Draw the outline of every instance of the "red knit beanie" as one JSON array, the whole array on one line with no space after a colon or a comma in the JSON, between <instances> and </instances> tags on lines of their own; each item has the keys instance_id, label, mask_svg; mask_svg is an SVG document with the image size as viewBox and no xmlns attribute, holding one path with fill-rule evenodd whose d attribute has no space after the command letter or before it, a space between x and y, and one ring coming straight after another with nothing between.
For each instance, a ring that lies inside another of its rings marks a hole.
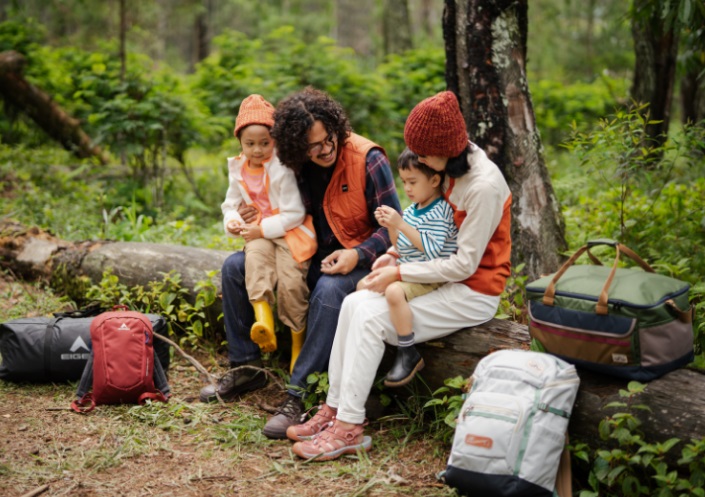
<instances>
[{"instance_id":1,"label":"red knit beanie","mask_svg":"<svg viewBox=\"0 0 705 497\"><path fill-rule=\"evenodd\" d=\"M240 106L239 112L236 119L236 123L233 134L239 138L239 133L244 127L255 124L266 126L272 128L274 124L273 114L275 109L272 105L260 95L256 94L252 94L244 99Z\"/></svg>"},{"instance_id":2,"label":"red knit beanie","mask_svg":"<svg viewBox=\"0 0 705 497\"><path fill-rule=\"evenodd\" d=\"M406 121L404 132L404 138L407 146L418 155L444 157L457 157L468 146L468 137L463 116L460 110L458 102L454 93L450 91L444 91L422 101L413 108Z\"/></svg>"}]
</instances>

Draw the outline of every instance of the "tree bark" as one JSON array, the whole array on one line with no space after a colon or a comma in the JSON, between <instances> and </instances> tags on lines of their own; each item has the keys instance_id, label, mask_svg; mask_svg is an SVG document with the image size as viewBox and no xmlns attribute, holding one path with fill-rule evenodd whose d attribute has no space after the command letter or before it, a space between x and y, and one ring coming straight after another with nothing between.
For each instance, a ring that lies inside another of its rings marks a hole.
<instances>
[{"instance_id":1,"label":"tree bark","mask_svg":"<svg viewBox=\"0 0 705 497\"><path fill-rule=\"evenodd\" d=\"M133 286L161 279L161 274L174 270L181 273L183 286L193 294L195 283L206 278L206 272L220 269L229 252L174 245L118 242L89 242L73 243L57 239L49 234L35 228L28 229L16 223L0 220L0 266L26 278L48 277L59 267L70 267L75 275L88 276L97 284L106 268L111 268L122 284ZM636 398L636 403L647 405L652 410L640 417L646 440L650 442L676 437L684 441L705 437L705 378L698 372L681 368L649 383L645 392ZM494 319L485 324L461 330L446 337L417 345L427 364L420 375L432 391L421 394L428 395L443 384L445 379L457 376L469 377L480 360L491 352L501 349L528 349L530 340L526 325ZM571 441L588 441L593 447L605 445L599 438L598 422L617 409L605 407L611 402L620 401L619 390L627 387L628 381L579 370L581 386L571 419L570 430ZM393 355L390 347L380 368L380 374L391 366ZM404 388L384 392L398 396L409 394ZM217 316L222 305L219 298L214 309L206 315ZM212 329L222 329L222 323L211 322ZM213 281L220 289L220 277Z\"/></svg>"},{"instance_id":2,"label":"tree bark","mask_svg":"<svg viewBox=\"0 0 705 497\"><path fill-rule=\"evenodd\" d=\"M96 157L102 164L107 164L107 160L98 146L93 145L89 137L82 131L79 121L70 116L55 103L50 96L28 82L23 75L26 60L23 55L15 51L0 52L0 94L5 99L5 103L25 113L43 130L51 137L58 141L66 149L74 153L77 157L82 158Z\"/></svg>"},{"instance_id":3,"label":"tree bark","mask_svg":"<svg viewBox=\"0 0 705 497\"><path fill-rule=\"evenodd\" d=\"M412 48L411 29L411 25L409 15L408 0L384 0L383 22L384 50L385 54L401 53Z\"/></svg>"},{"instance_id":4,"label":"tree bark","mask_svg":"<svg viewBox=\"0 0 705 497\"><path fill-rule=\"evenodd\" d=\"M542 146L527 83L526 70L526 48L528 25L527 0L517 1L446 0L444 16L444 35L446 47L446 79L448 88L458 95L471 140L480 146L501 169L511 189L513 198L512 207L512 265L525 264L524 273L533 279L556 270L560 265L562 259L560 254L567 249L563 221L542 154Z\"/></svg>"},{"instance_id":5,"label":"tree bark","mask_svg":"<svg viewBox=\"0 0 705 497\"><path fill-rule=\"evenodd\" d=\"M668 134L670 119L678 49L678 34L673 28L667 29L659 11L650 0L635 0L634 5L635 12L632 19L632 33L636 58L635 63L634 78L631 90L631 97L638 104L649 104L644 111L652 122L647 125L646 131L650 145L659 147L665 143Z\"/></svg>"},{"instance_id":6,"label":"tree bark","mask_svg":"<svg viewBox=\"0 0 705 497\"><path fill-rule=\"evenodd\" d=\"M121 71L120 73L121 81L124 81L126 73L126 42L127 20L127 13L126 0L119 0L119 15L120 19L119 26L119 58L121 65Z\"/></svg>"},{"instance_id":7,"label":"tree bark","mask_svg":"<svg viewBox=\"0 0 705 497\"><path fill-rule=\"evenodd\" d=\"M682 122L685 124L689 123L693 124L698 123L705 118L705 63L701 63L700 65L689 69L683 77L681 83Z\"/></svg>"}]
</instances>

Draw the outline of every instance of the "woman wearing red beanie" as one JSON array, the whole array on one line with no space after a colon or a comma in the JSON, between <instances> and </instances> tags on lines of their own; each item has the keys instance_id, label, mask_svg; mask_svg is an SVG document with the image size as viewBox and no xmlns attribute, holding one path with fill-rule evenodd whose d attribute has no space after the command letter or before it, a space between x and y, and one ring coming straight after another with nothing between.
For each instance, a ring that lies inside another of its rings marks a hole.
<instances>
[{"instance_id":1,"label":"woman wearing red beanie","mask_svg":"<svg viewBox=\"0 0 705 497\"><path fill-rule=\"evenodd\" d=\"M301 457L322 460L334 459L341 455L371 448L371 438L362 434L365 421L365 403L372 386L387 343L397 345L395 329L390 320L388 306L382 294L388 285L399 280L421 283L448 282L438 289L409 302L413 317L413 330L418 343L445 336L465 327L478 325L491 319L495 313L510 270L510 219L511 193L499 169L478 146L469 142L464 120L455 95L447 90L421 101L407 117L404 134L407 146L419 156L419 161L437 171L445 171L443 194L454 210L454 219L458 229L458 252L449 258L395 265L391 255L379 257L369 277L369 289L354 293L345 298L340 314L329 365L329 390L324 411L336 412L334 423L316 423L315 415L307 424L322 430L310 440L298 440L292 450ZM291 426L292 440L301 431Z\"/></svg>"}]
</instances>

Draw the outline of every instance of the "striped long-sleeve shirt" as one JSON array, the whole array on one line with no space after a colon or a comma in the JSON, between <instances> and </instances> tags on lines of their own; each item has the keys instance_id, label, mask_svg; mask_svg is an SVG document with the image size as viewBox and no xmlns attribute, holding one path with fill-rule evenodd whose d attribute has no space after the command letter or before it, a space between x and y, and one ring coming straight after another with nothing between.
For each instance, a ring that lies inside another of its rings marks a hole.
<instances>
[{"instance_id":1,"label":"striped long-sleeve shirt","mask_svg":"<svg viewBox=\"0 0 705 497\"><path fill-rule=\"evenodd\" d=\"M396 247L400 256L399 263L428 261L432 259L449 257L457 251L457 235L458 231L453 219L453 211L451 206L440 196L431 204L419 210L417 204L413 204L405 209L403 213L403 220L420 233L424 251L420 251L409 239L406 235L400 232L397 241Z\"/></svg>"}]
</instances>

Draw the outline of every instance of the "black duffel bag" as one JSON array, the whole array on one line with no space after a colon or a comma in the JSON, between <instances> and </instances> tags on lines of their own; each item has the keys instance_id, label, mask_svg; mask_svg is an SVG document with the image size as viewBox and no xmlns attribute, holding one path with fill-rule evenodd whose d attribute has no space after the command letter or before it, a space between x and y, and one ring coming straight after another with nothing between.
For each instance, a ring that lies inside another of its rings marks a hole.
<instances>
[{"instance_id":1,"label":"black duffel bag","mask_svg":"<svg viewBox=\"0 0 705 497\"><path fill-rule=\"evenodd\" d=\"M91 351L90 325L94 316L100 313L102 309L88 308L83 310L54 314L53 318L45 317L21 318L0 324L0 379L12 381L47 382L76 381L80 379ZM154 342L154 349L164 371L168 371L170 360L170 346L165 342L157 338ZM166 320L161 316L153 314L147 314L156 333L166 336L167 332Z\"/></svg>"}]
</instances>

